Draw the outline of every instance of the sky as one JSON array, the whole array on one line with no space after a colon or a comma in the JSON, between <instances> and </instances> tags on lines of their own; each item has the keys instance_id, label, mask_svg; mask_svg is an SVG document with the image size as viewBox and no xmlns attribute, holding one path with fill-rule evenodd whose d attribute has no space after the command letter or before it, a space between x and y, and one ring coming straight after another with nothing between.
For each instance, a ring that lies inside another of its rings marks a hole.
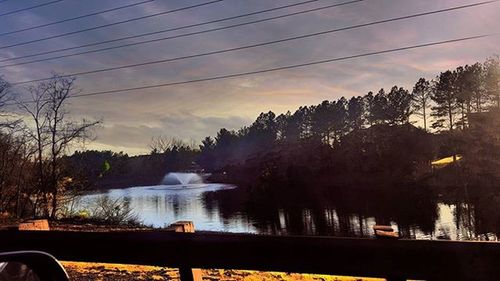
<instances>
[{"instance_id":1,"label":"sky","mask_svg":"<svg viewBox=\"0 0 500 281\"><path fill-rule=\"evenodd\" d=\"M103 119L103 124L95 130L96 140L86 145L85 149L107 149L134 154L147 153L151 137L160 135L198 141L207 136L214 136L220 128L235 129L251 124L260 112L273 111L277 114L296 110L299 106L317 104L324 100L334 100L344 96L348 98L396 85L411 89L420 76L431 79L442 71L484 60L491 55L500 53L500 35L476 40L366 57L308 67L226 79L72 99L68 107L73 117ZM498 32L500 2L487 5L334 33L232 52L165 63L78 76L76 82L80 93L87 93L190 80L284 66L433 42ZM53 73L67 74L202 53L258 43L412 14L477 2L468 0L365 0L347 5L208 33L36 63L6 67L1 65L31 60L27 59L0 63L0 76L11 83L49 77ZM155 0L145 4L33 30L0 36L0 60L41 52L204 22L305 1L303 0L225 0L195 8L62 37L8 48L1 47L59 34L207 2L208 0ZM1 14L47 2L51 0L0 1L0 33L16 30L142 1L138 0L113 1L109 0L65 0L45 6L3 16ZM93 47L58 53L63 54L105 46L111 46L214 28L340 3L348 0L319 0L306 4L233 20ZM15 92L22 97L27 84L14 87ZM52 55L35 57L44 58Z\"/></svg>"}]
</instances>

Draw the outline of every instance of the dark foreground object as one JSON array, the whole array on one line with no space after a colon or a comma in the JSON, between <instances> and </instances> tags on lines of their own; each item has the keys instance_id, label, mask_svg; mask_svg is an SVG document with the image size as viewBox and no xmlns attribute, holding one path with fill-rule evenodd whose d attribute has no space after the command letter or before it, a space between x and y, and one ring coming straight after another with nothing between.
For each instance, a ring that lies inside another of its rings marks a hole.
<instances>
[{"instance_id":1,"label":"dark foreground object","mask_svg":"<svg viewBox=\"0 0 500 281\"><path fill-rule=\"evenodd\" d=\"M500 243L480 242L426 241L382 239L331 238L325 237L265 236L240 234L190 233L176 233L161 231L135 232L114 232L104 233L48 231L42 232L0 231L0 252L27 250L35 250L48 252L60 260L152 265L182 268L210 268L243 269L356 276L379 277L395 280L417 279L424 280L500 280Z\"/></svg>"},{"instance_id":2,"label":"dark foreground object","mask_svg":"<svg viewBox=\"0 0 500 281\"><path fill-rule=\"evenodd\" d=\"M15 252L4 252L0 253L0 280L5 281L19 281L23 280L28 281L69 281L66 272L55 258L43 252L31 251L17 251Z\"/></svg>"}]
</instances>

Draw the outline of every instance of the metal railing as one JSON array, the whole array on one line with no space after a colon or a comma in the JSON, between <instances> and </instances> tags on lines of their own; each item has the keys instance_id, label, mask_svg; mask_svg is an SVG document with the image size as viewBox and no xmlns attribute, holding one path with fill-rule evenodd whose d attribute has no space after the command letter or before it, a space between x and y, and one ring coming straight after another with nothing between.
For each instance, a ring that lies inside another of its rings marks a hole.
<instances>
[{"instance_id":1,"label":"metal railing","mask_svg":"<svg viewBox=\"0 0 500 281\"><path fill-rule=\"evenodd\" d=\"M500 280L500 243L486 242L430 241L379 239L336 238L326 237L268 236L245 234L197 233L177 233L161 231L127 232L73 232L51 231L20 231L6 230L0 232L0 251L37 250L47 252L62 260L151 265L184 268L211 268L293 272L386 278L390 280L405 280L409 279L428 280Z\"/></svg>"}]
</instances>

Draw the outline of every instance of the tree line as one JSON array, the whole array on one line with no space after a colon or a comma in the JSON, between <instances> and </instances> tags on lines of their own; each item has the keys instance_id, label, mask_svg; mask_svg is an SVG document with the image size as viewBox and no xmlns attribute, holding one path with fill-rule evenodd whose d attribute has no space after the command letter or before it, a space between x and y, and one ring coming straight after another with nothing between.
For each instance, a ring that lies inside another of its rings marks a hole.
<instances>
[{"instance_id":1,"label":"tree line","mask_svg":"<svg viewBox=\"0 0 500 281\"><path fill-rule=\"evenodd\" d=\"M377 92L370 92L365 95L348 98L342 97L333 101L326 100L317 105L303 106L295 111L277 115L271 111L259 115L253 124L235 131L222 128L215 137L206 137L200 146L201 153L199 160L201 165L215 170L234 163L242 163L253 155L259 155L277 146L288 147L306 143L314 143L337 147L341 145L341 140L349 134L378 125L397 126L408 124L420 124L424 131L444 132L459 129L465 130L468 126L468 116L473 113L500 109L500 96L499 85L500 77L499 56L494 56L481 63L477 63L442 72L433 79L420 78L410 90L395 85L389 90L381 89Z\"/></svg>"}]
</instances>

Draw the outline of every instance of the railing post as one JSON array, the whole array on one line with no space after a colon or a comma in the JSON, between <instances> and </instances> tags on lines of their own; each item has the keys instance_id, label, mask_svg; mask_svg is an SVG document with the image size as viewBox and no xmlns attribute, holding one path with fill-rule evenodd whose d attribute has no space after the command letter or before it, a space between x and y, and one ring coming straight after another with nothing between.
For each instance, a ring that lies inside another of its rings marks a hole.
<instances>
[{"instance_id":1,"label":"railing post","mask_svg":"<svg viewBox=\"0 0 500 281\"><path fill-rule=\"evenodd\" d=\"M17 228L21 231L49 231L50 229L48 221L45 219L41 219L37 220L31 220L24 222L19 223Z\"/></svg>"},{"instance_id":2,"label":"railing post","mask_svg":"<svg viewBox=\"0 0 500 281\"><path fill-rule=\"evenodd\" d=\"M179 268L180 281L202 281L202 274L201 269L183 268ZM176 232L194 233L195 231L193 222L189 221L179 221L177 222L172 224L166 229L168 230Z\"/></svg>"},{"instance_id":3,"label":"railing post","mask_svg":"<svg viewBox=\"0 0 500 281\"><path fill-rule=\"evenodd\" d=\"M376 239L399 239L399 234L396 232L394 230L391 226L385 225L374 225L373 228L375 235ZM403 277L397 276L390 276L386 278L386 281L406 281L407 279Z\"/></svg>"}]
</instances>

